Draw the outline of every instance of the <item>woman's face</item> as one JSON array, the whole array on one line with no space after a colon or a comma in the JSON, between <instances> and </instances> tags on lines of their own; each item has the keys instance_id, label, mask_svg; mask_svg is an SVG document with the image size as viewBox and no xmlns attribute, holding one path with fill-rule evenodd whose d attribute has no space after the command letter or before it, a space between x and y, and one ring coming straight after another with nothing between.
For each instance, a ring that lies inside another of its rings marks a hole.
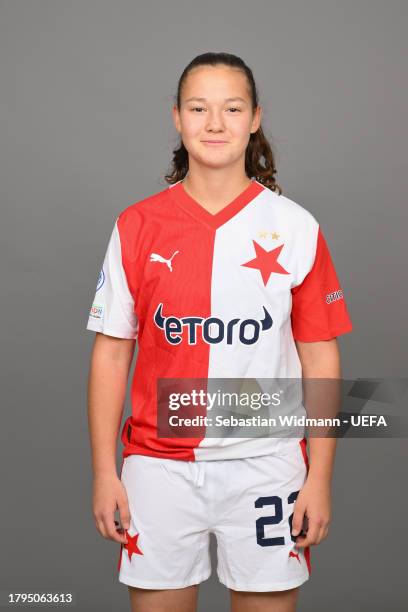
<instances>
[{"instance_id":1,"label":"woman's face","mask_svg":"<svg viewBox=\"0 0 408 612\"><path fill-rule=\"evenodd\" d=\"M222 65L216 66L202 66L194 68L188 75L182 91L180 112L175 105L172 112L175 125L189 154L189 158L208 167L221 168L235 164L242 158L244 167L245 153L251 133L256 132L261 122L261 109L259 105L253 114L251 100L246 77L241 71ZM222 141L216 143L210 141Z\"/></svg>"}]
</instances>

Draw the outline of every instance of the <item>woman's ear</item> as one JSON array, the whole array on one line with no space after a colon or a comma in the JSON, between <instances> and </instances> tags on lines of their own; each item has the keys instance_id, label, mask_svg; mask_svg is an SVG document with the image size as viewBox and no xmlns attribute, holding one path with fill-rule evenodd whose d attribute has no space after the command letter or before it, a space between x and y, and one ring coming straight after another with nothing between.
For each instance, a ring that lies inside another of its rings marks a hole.
<instances>
[{"instance_id":1,"label":"woman's ear","mask_svg":"<svg viewBox=\"0 0 408 612\"><path fill-rule=\"evenodd\" d=\"M177 106L178 105L173 105L172 110L173 121L176 129L179 133L181 133L181 129L180 116Z\"/></svg>"},{"instance_id":2,"label":"woman's ear","mask_svg":"<svg viewBox=\"0 0 408 612\"><path fill-rule=\"evenodd\" d=\"M255 110L250 132L255 133L259 128L261 123L262 115L262 107L258 105Z\"/></svg>"}]
</instances>

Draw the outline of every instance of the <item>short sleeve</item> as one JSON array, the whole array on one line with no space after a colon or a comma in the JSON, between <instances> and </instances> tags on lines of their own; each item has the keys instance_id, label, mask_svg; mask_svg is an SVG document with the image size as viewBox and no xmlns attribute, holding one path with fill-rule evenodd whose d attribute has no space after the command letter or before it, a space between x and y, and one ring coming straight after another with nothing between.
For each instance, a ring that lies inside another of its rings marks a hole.
<instances>
[{"instance_id":1,"label":"short sleeve","mask_svg":"<svg viewBox=\"0 0 408 612\"><path fill-rule=\"evenodd\" d=\"M118 226L118 218L115 223L108 245L102 267L98 279L94 299L90 310L86 329L121 338L136 339L138 334L138 322L135 310L135 303L128 284L122 258L121 239Z\"/></svg>"},{"instance_id":2,"label":"short sleeve","mask_svg":"<svg viewBox=\"0 0 408 612\"><path fill-rule=\"evenodd\" d=\"M309 342L328 340L352 331L352 324L343 293L325 238L319 225L316 244L316 251L313 266L300 285L292 288L292 304L291 319L293 336L295 340Z\"/></svg>"}]
</instances>

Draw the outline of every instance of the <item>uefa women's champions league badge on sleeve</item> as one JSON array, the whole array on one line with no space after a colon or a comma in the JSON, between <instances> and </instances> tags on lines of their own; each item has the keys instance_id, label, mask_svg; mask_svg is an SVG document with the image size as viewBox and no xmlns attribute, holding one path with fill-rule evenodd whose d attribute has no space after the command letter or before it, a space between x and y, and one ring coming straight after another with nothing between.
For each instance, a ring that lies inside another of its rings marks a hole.
<instances>
[{"instance_id":1,"label":"uefa women's champions league badge on sleeve","mask_svg":"<svg viewBox=\"0 0 408 612\"><path fill-rule=\"evenodd\" d=\"M98 301L94 301L91 307L89 312L89 316L93 319L101 320L103 319L104 307L103 303L98 303L99 299ZM105 274L103 268L102 268L99 274L97 282L96 291L97 293L101 288L105 281ZM100 298L103 301L102 295Z\"/></svg>"},{"instance_id":2,"label":"uefa women's champions league badge on sleeve","mask_svg":"<svg viewBox=\"0 0 408 612\"><path fill-rule=\"evenodd\" d=\"M105 274L103 268L102 268L99 274L97 282L96 291L98 291L103 286L105 279Z\"/></svg>"}]
</instances>

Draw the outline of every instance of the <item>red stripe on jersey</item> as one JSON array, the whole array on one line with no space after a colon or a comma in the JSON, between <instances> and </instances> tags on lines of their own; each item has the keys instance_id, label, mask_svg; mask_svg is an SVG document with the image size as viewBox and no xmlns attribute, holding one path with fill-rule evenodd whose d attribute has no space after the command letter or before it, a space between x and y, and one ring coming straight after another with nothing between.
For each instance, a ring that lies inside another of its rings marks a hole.
<instances>
[{"instance_id":1,"label":"red stripe on jersey","mask_svg":"<svg viewBox=\"0 0 408 612\"><path fill-rule=\"evenodd\" d=\"M186 338L189 329L183 326L183 340L177 344L170 344L163 330L155 324L155 314L162 303L162 316L181 318L192 316L209 317L211 313L211 279L215 231L203 226L197 234L197 221L179 207L174 204L167 191L159 206L155 205L140 213L137 206L128 209L126 213L119 216L118 225L122 244L126 245L122 252L122 259L129 285L135 298L137 316L140 323L138 340L139 348L133 380L131 394L133 413L124 424L121 438L124 445L123 456L138 454L167 458L194 460L194 450L205 436L205 427L200 437L158 438L157 431L158 406L157 399L157 378L202 378L205 391L209 359L209 344L202 339L200 329L197 330L196 343L189 344ZM196 411L197 415L206 415L206 406ZM171 269L160 257L171 262ZM142 214L149 214L143 224ZM193 385L198 391L201 386Z\"/></svg>"}]
</instances>

